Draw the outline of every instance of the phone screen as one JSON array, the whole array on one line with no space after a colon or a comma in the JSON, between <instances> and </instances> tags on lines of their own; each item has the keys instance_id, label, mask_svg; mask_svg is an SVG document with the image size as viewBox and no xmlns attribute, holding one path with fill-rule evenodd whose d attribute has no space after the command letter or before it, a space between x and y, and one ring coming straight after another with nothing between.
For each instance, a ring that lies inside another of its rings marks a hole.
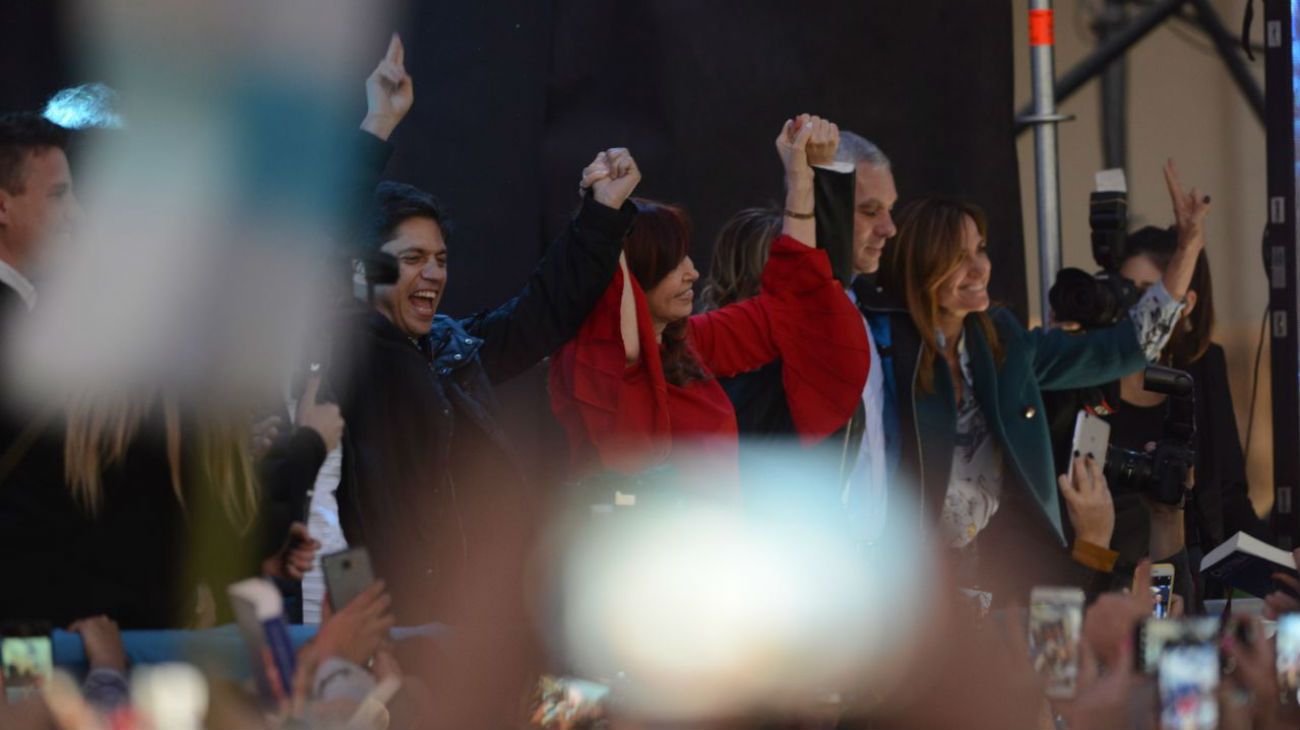
<instances>
[{"instance_id":1,"label":"phone screen","mask_svg":"<svg viewBox=\"0 0 1300 730\"><path fill-rule=\"evenodd\" d=\"M1156 598L1152 615L1156 618L1168 618L1172 595L1173 575L1157 575L1152 577L1152 585L1151 589Z\"/></svg>"},{"instance_id":2,"label":"phone screen","mask_svg":"<svg viewBox=\"0 0 1300 730\"><path fill-rule=\"evenodd\" d=\"M1043 599L1036 595L1031 600L1029 619L1029 646L1031 661L1035 669L1045 682L1047 695L1056 698L1065 698L1074 696L1079 666L1079 643L1083 609L1083 601Z\"/></svg>"},{"instance_id":3,"label":"phone screen","mask_svg":"<svg viewBox=\"0 0 1300 730\"><path fill-rule=\"evenodd\" d=\"M1135 654L1135 661L1138 670L1150 673L1155 672L1159 666L1160 659L1167 646L1183 643L1212 643L1219 634L1220 622L1218 616L1198 616L1198 617L1179 619L1146 619L1139 624L1137 645L1140 649Z\"/></svg>"},{"instance_id":4,"label":"phone screen","mask_svg":"<svg viewBox=\"0 0 1300 730\"><path fill-rule=\"evenodd\" d=\"M1276 628L1276 665L1279 691L1284 701L1290 704L1297 704L1300 700L1300 646L1300 613L1287 613L1278 617Z\"/></svg>"},{"instance_id":5,"label":"phone screen","mask_svg":"<svg viewBox=\"0 0 1300 730\"><path fill-rule=\"evenodd\" d=\"M1166 730L1214 730L1218 724L1217 690L1220 676L1220 662L1217 647L1211 643L1181 643L1166 646L1159 660L1159 690L1161 705L1161 729Z\"/></svg>"},{"instance_id":6,"label":"phone screen","mask_svg":"<svg viewBox=\"0 0 1300 730\"><path fill-rule=\"evenodd\" d=\"M7 636L0 640L0 664L3 668L4 682L8 701L15 702L38 692L41 685L51 678L53 667L53 660L51 640L46 636L15 637Z\"/></svg>"}]
</instances>

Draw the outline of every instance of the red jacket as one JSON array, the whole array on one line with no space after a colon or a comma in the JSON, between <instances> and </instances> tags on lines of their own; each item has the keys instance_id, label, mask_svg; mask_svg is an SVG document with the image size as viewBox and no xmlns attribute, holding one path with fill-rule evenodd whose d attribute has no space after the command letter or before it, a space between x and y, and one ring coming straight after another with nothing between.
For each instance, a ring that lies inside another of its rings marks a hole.
<instances>
[{"instance_id":1,"label":"red jacket","mask_svg":"<svg viewBox=\"0 0 1300 730\"><path fill-rule=\"evenodd\" d=\"M620 271L577 335L554 358L550 374L552 408L568 433L576 467L598 466L631 474L671 459L677 466L689 454L697 474L699 458L716 471L709 478L733 489L738 482L738 440L734 408L712 375L725 377L752 370L780 358L783 364L783 381L795 425L804 446L811 446L844 426L854 412L864 388L871 361L862 318L833 276L825 252L808 247L785 235L774 240L757 297L688 318L687 345L710 377L681 387L666 382L644 293L633 279L642 359L628 367L620 327L620 304L624 282Z\"/></svg>"}]
</instances>

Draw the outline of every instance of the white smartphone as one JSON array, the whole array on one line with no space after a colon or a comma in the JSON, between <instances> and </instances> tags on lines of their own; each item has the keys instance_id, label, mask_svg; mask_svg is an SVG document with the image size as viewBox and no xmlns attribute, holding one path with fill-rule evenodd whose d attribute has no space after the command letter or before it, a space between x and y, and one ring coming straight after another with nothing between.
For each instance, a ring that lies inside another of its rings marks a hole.
<instances>
[{"instance_id":1,"label":"white smartphone","mask_svg":"<svg viewBox=\"0 0 1300 730\"><path fill-rule=\"evenodd\" d=\"M1152 582L1151 589L1156 598L1153 608L1153 618L1168 618L1172 599L1172 591L1174 579L1174 565L1169 563L1159 563L1152 566Z\"/></svg>"},{"instance_id":2,"label":"white smartphone","mask_svg":"<svg viewBox=\"0 0 1300 730\"><path fill-rule=\"evenodd\" d=\"M1073 471L1074 455L1084 456L1090 454L1104 466L1106 457L1110 433L1110 424L1100 417L1081 409L1077 414L1067 474L1068 479L1073 479Z\"/></svg>"},{"instance_id":3,"label":"white smartphone","mask_svg":"<svg viewBox=\"0 0 1300 730\"><path fill-rule=\"evenodd\" d=\"M1066 699L1074 697L1079 670L1079 646L1085 599L1084 592L1076 587L1051 587L1037 586L1031 592L1028 625L1030 658L1035 669L1044 680L1047 696L1056 699Z\"/></svg>"},{"instance_id":4,"label":"white smartphone","mask_svg":"<svg viewBox=\"0 0 1300 730\"><path fill-rule=\"evenodd\" d=\"M1190 641L1166 646L1159 660L1160 727L1164 730L1215 730L1218 726L1219 712L1217 697L1221 666L1218 648L1213 641L1205 642Z\"/></svg>"}]
</instances>

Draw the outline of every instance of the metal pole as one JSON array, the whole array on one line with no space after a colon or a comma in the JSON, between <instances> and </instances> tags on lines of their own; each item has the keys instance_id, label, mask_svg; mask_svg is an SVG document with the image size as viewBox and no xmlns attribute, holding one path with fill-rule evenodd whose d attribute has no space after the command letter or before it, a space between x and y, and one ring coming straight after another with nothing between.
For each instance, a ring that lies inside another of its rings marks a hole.
<instances>
[{"instance_id":1,"label":"metal pole","mask_svg":"<svg viewBox=\"0 0 1300 730\"><path fill-rule=\"evenodd\" d=\"M1033 114L1029 121L1034 122L1036 181L1037 224L1039 257L1040 314L1043 322L1047 323L1051 309L1047 294L1061 266L1059 162L1056 126L1061 119L1056 112L1054 86L1054 38L1052 0L1030 0L1029 18L1030 28L1030 53L1033 93Z\"/></svg>"},{"instance_id":2,"label":"metal pole","mask_svg":"<svg viewBox=\"0 0 1300 730\"><path fill-rule=\"evenodd\" d=\"M1300 544L1300 451L1296 447L1300 440L1300 330L1300 283L1300 237L1297 233L1297 150L1294 112L1296 100L1294 81L1300 70L1300 58L1296 57L1293 17L1296 0L1265 0L1265 48L1267 216L1265 251L1269 274L1269 306L1271 330L1272 450L1275 501L1273 519L1279 547L1290 550Z\"/></svg>"},{"instance_id":3,"label":"metal pole","mask_svg":"<svg viewBox=\"0 0 1300 730\"><path fill-rule=\"evenodd\" d=\"M1187 0L1161 0L1133 18L1131 23L1097 45L1096 49L1064 74L1055 86L1055 94L1058 101L1064 101L1086 83L1103 71L1111 62L1125 53L1135 44L1181 8ZM1031 107L1026 107L1019 112L1016 128L1017 135L1027 129L1031 124L1025 120L1031 115Z\"/></svg>"},{"instance_id":4,"label":"metal pole","mask_svg":"<svg viewBox=\"0 0 1300 730\"><path fill-rule=\"evenodd\" d=\"M1127 173L1127 65L1126 55L1120 55L1107 66L1100 77L1100 118L1104 169L1121 168ZM1127 0L1108 0L1095 27L1099 42L1103 42L1125 27L1128 19L1126 9Z\"/></svg>"}]
</instances>

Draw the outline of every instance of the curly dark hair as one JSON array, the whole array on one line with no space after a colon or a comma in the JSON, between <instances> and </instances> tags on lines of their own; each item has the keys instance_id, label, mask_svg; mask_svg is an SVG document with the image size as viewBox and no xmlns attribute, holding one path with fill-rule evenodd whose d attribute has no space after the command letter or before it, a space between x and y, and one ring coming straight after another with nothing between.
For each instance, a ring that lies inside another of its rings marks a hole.
<instances>
[{"instance_id":1,"label":"curly dark hair","mask_svg":"<svg viewBox=\"0 0 1300 730\"><path fill-rule=\"evenodd\" d=\"M686 212L678 206L642 198L632 198L637 211L632 227L625 240L624 251L630 272L645 292L652 289L680 264L689 252L691 225ZM686 386L693 382L707 380L710 376L697 359L687 339L687 319L682 319L669 324L662 333L660 352L666 381L677 386Z\"/></svg>"}]
</instances>

